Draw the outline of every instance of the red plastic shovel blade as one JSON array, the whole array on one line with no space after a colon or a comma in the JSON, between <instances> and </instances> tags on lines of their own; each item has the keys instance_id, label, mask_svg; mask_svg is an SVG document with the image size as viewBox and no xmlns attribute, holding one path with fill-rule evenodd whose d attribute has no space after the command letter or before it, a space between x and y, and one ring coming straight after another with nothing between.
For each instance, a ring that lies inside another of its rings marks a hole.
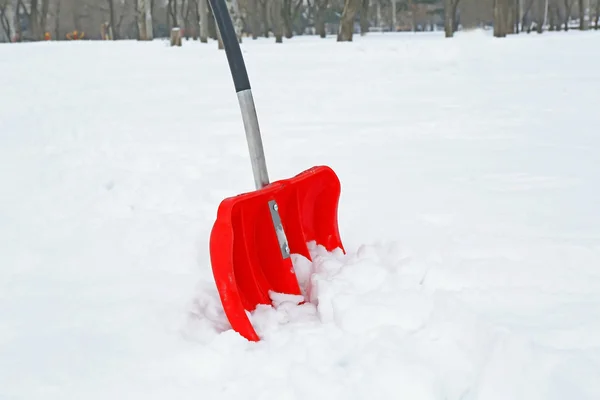
<instances>
[{"instance_id":1,"label":"red plastic shovel blade","mask_svg":"<svg viewBox=\"0 0 600 400\"><path fill-rule=\"evenodd\" d=\"M225 313L233 329L249 340L258 341L258 336L247 315L247 311L252 311L260 304L271 304L270 291L297 295L301 293L289 253L300 254L310 259L307 243L313 241L331 251L338 248L344 251L338 229L337 213L341 187L338 177L332 169L326 166L316 166L291 178L274 182L259 190L224 199L220 204L210 238L210 253L213 275ZM275 228L279 222L273 218L274 213L279 217L289 248L283 248Z\"/></svg>"}]
</instances>

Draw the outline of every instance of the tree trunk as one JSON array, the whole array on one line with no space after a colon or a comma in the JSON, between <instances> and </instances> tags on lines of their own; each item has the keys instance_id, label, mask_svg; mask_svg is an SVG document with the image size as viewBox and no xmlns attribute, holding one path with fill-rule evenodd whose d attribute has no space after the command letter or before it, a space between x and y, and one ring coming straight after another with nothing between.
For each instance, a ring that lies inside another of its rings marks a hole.
<instances>
[{"instance_id":1,"label":"tree trunk","mask_svg":"<svg viewBox=\"0 0 600 400\"><path fill-rule=\"evenodd\" d=\"M457 9L458 11L458 6L460 2L460 0L452 0L452 14L453 26L453 30L455 33L458 29L458 25L459 21L457 17L458 14Z\"/></svg>"},{"instance_id":2,"label":"tree trunk","mask_svg":"<svg viewBox=\"0 0 600 400\"><path fill-rule=\"evenodd\" d=\"M494 0L493 7L493 37L503 37L502 27L503 23L502 18L501 0Z\"/></svg>"},{"instance_id":3,"label":"tree trunk","mask_svg":"<svg viewBox=\"0 0 600 400\"><path fill-rule=\"evenodd\" d=\"M16 10L13 17L14 17L14 25L16 40L17 42L21 42L23 39L23 32L19 17L18 16L22 13L26 15L27 11L23 2L22 1L18 1L16 6Z\"/></svg>"},{"instance_id":4,"label":"tree trunk","mask_svg":"<svg viewBox=\"0 0 600 400\"><path fill-rule=\"evenodd\" d=\"M580 25L580 30L584 31L589 29L590 13L590 5L589 0L579 0Z\"/></svg>"},{"instance_id":5,"label":"tree trunk","mask_svg":"<svg viewBox=\"0 0 600 400\"><path fill-rule=\"evenodd\" d=\"M493 33L494 37L502 38L507 36L508 30L509 16L509 12L510 8L508 4L510 0L495 0L494 9L494 31Z\"/></svg>"},{"instance_id":6,"label":"tree trunk","mask_svg":"<svg viewBox=\"0 0 600 400\"><path fill-rule=\"evenodd\" d=\"M149 5L149 0L146 0L145 5L146 5L145 12L143 15L145 17L146 23L146 36L147 40L153 40L154 38L154 34L153 13L153 8L151 2Z\"/></svg>"},{"instance_id":7,"label":"tree trunk","mask_svg":"<svg viewBox=\"0 0 600 400\"><path fill-rule=\"evenodd\" d=\"M146 7L147 5L146 0L136 0L136 16L138 27L138 40L148 40L147 34L146 15Z\"/></svg>"},{"instance_id":8,"label":"tree trunk","mask_svg":"<svg viewBox=\"0 0 600 400\"><path fill-rule=\"evenodd\" d=\"M596 11L595 24L595 28L596 30L600 29L600 0L596 0Z\"/></svg>"},{"instance_id":9,"label":"tree trunk","mask_svg":"<svg viewBox=\"0 0 600 400\"><path fill-rule=\"evenodd\" d=\"M455 0L444 0L444 16L445 38L452 38L454 33L454 22L455 14L453 14L454 4Z\"/></svg>"},{"instance_id":10,"label":"tree trunk","mask_svg":"<svg viewBox=\"0 0 600 400\"><path fill-rule=\"evenodd\" d=\"M197 24L195 24L195 19L192 12L192 0L187 0L187 5L185 1L186 0L182 0L182 3L180 8L181 10L183 25L183 30L184 36L186 40L197 38Z\"/></svg>"},{"instance_id":11,"label":"tree trunk","mask_svg":"<svg viewBox=\"0 0 600 400\"><path fill-rule=\"evenodd\" d=\"M114 0L107 0L109 8L110 19L111 37L112 40L117 40L118 38L118 30L116 26L116 12L114 2Z\"/></svg>"},{"instance_id":12,"label":"tree trunk","mask_svg":"<svg viewBox=\"0 0 600 400\"><path fill-rule=\"evenodd\" d=\"M272 0L256 0L259 1L260 10L260 13L262 21L263 36L266 38L269 38L270 26L271 26L269 13L270 7L270 1L274 1Z\"/></svg>"},{"instance_id":13,"label":"tree trunk","mask_svg":"<svg viewBox=\"0 0 600 400\"><path fill-rule=\"evenodd\" d=\"M31 39L36 40L40 40L43 36L40 28L39 21L38 0L31 1L29 17L30 25L30 29Z\"/></svg>"},{"instance_id":14,"label":"tree trunk","mask_svg":"<svg viewBox=\"0 0 600 400\"><path fill-rule=\"evenodd\" d=\"M142 40L141 38L143 34L141 29L140 27L141 21L141 17L139 0L133 0L133 5L134 11L133 16L134 14L134 24L135 36L138 40ZM101 32L104 28L105 29L102 25L101 28ZM145 31L145 28L142 30ZM102 36L102 31L101 34Z\"/></svg>"},{"instance_id":15,"label":"tree trunk","mask_svg":"<svg viewBox=\"0 0 600 400\"><path fill-rule=\"evenodd\" d=\"M146 0L148 3L148 11L149 15L147 19L147 28L150 33L152 39L154 39L156 36L154 20L155 12L155 4L156 0Z\"/></svg>"},{"instance_id":16,"label":"tree trunk","mask_svg":"<svg viewBox=\"0 0 600 400\"><path fill-rule=\"evenodd\" d=\"M560 6L557 1L554 5L554 9L555 13L554 18L554 22L556 26L556 28L554 28L558 31L562 31L562 15L561 11Z\"/></svg>"},{"instance_id":17,"label":"tree trunk","mask_svg":"<svg viewBox=\"0 0 600 400\"><path fill-rule=\"evenodd\" d=\"M391 14L391 21L391 29L394 33L397 29L397 15L396 0L391 0L392 9ZM409 0L409 9L412 8L412 0ZM413 17L413 21L414 23L414 19ZM414 24L413 22L413 26L414 28Z\"/></svg>"},{"instance_id":18,"label":"tree trunk","mask_svg":"<svg viewBox=\"0 0 600 400\"><path fill-rule=\"evenodd\" d=\"M12 6L9 4L2 4L0 7L0 25L2 28L9 43L12 39L12 32L10 19L9 15L11 10L9 8Z\"/></svg>"},{"instance_id":19,"label":"tree trunk","mask_svg":"<svg viewBox=\"0 0 600 400\"><path fill-rule=\"evenodd\" d=\"M515 1L514 8L514 29L516 34L519 34L521 29L520 30L520 25L522 6L522 0L513 0Z\"/></svg>"},{"instance_id":20,"label":"tree trunk","mask_svg":"<svg viewBox=\"0 0 600 400\"><path fill-rule=\"evenodd\" d=\"M351 41L353 40L354 22L355 15L357 11L359 3L359 0L345 0L345 4L340 20L340 25L338 34L337 39L338 42Z\"/></svg>"},{"instance_id":21,"label":"tree trunk","mask_svg":"<svg viewBox=\"0 0 600 400\"><path fill-rule=\"evenodd\" d=\"M417 21L416 18L418 4L414 4L414 0L409 0L408 3L410 11L411 19L411 30L412 32L416 32ZM394 26L396 26L396 22L395 24L396 19L395 2L393 2L393 14ZM456 17L456 14L453 15Z\"/></svg>"},{"instance_id":22,"label":"tree trunk","mask_svg":"<svg viewBox=\"0 0 600 400\"><path fill-rule=\"evenodd\" d=\"M247 0L247 4L250 21L250 27L253 40L256 40L260 34L260 27L259 8L260 8L259 4L259 0Z\"/></svg>"},{"instance_id":23,"label":"tree trunk","mask_svg":"<svg viewBox=\"0 0 600 400\"><path fill-rule=\"evenodd\" d=\"M531 9L533 5L534 0L520 0L525 3L522 3L521 20L521 27L522 31L527 31L525 32L530 33L531 29Z\"/></svg>"},{"instance_id":24,"label":"tree trunk","mask_svg":"<svg viewBox=\"0 0 600 400\"><path fill-rule=\"evenodd\" d=\"M556 17L557 11L553 5L549 10L549 31L555 31L556 29L557 24Z\"/></svg>"},{"instance_id":25,"label":"tree trunk","mask_svg":"<svg viewBox=\"0 0 600 400\"><path fill-rule=\"evenodd\" d=\"M361 34L361 35L365 36L368 32L369 26L369 10L370 0L361 0L360 22Z\"/></svg>"},{"instance_id":26,"label":"tree trunk","mask_svg":"<svg viewBox=\"0 0 600 400\"><path fill-rule=\"evenodd\" d=\"M564 21L564 30L567 31L569 30L569 24L571 13L571 8L573 0L564 0L565 12Z\"/></svg>"},{"instance_id":27,"label":"tree trunk","mask_svg":"<svg viewBox=\"0 0 600 400\"><path fill-rule=\"evenodd\" d=\"M548 4L548 0L537 0L538 2L537 29L537 33L539 34L543 33L543 29L545 22Z\"/></svg>"},{"instance_id":28,"label":"tree trunk","mask_svg":"<svg viewBox=\"0 0 600 400\"><path fill-rule=\"evenodd\" d=\"M55 32L55 36L56 40L59 40L60 29L61 9L61 0L58 0L57 3L56 7L55 24L54 28Z\"/></svg>"},{"instance_id":29,"label":"tree trunk","mask_svg":"<svg viewBox=\"0 0 600 400\"><path fill-rule=\"evenodd\" d=\"M315 21L316 33L322 38L326 38L325 19L327 9L329 0L316 0L316 4L317 8L316 13L316 23Z\"/></svg>"},{"instance_id":30,"label":"tree trunk","mask_svg":"<svg viewBox=\"0 0 600 400\"><path fill-rule=\"evenodd\" d=\"M506 5L507 19L505 29L506 27L506 32L505 32L507 35L516 33L515 32L515 21L517 4L516 4L515 0L506 0Z\"/></svg>"},{"instance_id":31,"label":"tree trunk","mask_svg":"<svg viewBox=\"0 0 600 400\"><path fill-rule=\"evenodd\" d=\"M208 42L209 33L208 14L208 5L207 0L198 0L198 12L199 16L198 16L200 27L199 26L200 33L199 31L200 40L203 44Z\"/></svg>"},{"instance_id":32,"label":"tree trunk","mask_svg":"<svg viewBox=\"0 0 600 400\"><path fill-rule=\"evenodd\" d=\"M278 0L282 2L282 20L284 31L285 36L288 40L293 37L292 16L292 0Z\"/></svg>"},{"instance_id":33,"label":"tree trunk","mask_svg":"<svg viewBox=\"0 0 600 400\"><path fill-rule=\"evenodd\" d=\"M284 26L282 19L282 0L271 0L269 3L270 7L270 11L269 13L270 19L272 23L272 28L275 38L276 43L282 43L283 34Z\"/></svg>"},{"instance_id":34,"label":"tree trunk","mask_svg":"<svg viewBox=\"0 0 600 400\"><path fill-rule=\"evenodd\" d=\"M170 20L170 24L169 24L171 28L176 28L180 27L179 19L178 17L178 13L177 0L168 0L167 7L167 12L168 20ZM114 0L110 0L108 1L112 1Z\"/></svg>"},{"instance_id":35,"label":"tree trunk","mask_svg":"<svg viewBox=\"0 0 600 400\"><path fill-rule=\"evenodd\" d=\"M49 11L50 0L42 0L42 6L40 18L40 29L41 39L43 39L47 30L47 19Z\"/></svg>"}]
</instances>

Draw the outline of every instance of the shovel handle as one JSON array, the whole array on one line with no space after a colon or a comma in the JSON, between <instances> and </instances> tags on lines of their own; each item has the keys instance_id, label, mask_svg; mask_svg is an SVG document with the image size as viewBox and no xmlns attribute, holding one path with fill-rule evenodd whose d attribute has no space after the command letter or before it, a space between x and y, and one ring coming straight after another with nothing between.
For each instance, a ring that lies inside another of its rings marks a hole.
<instances>
[{"instance_id":1,"label":"shovel handle","mask_svg":"<svg viewBox=\"0 0 600 400\"><path fill-rule=\"evenodd\" d=\"M208 0L210 5L224 46L240 107L250 155L256 189L261 189L269 184L269 180L263 146L254 102L247 72L238 40L225 0Z\"/></svg>"}]
</instances>

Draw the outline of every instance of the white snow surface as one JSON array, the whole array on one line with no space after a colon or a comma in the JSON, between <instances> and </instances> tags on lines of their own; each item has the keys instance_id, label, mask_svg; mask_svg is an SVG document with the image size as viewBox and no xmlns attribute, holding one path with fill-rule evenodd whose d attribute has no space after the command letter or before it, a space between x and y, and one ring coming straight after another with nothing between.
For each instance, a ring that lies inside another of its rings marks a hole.
<instances>
[{"instance_id":1,"label":"white snow surface","mask_svg":"<svg viewBox=\"0 0 600 400\"><path fill-rule=\"evenodd\" d=\"M343 183L339 211L340 231L347 253L311 246L314 262L294 255L295 266L307 300L274 293L274 307L260 307L250 316L263 340L250 343L230 329L215 288L210 267L208 238L221 199L254 189L243 126L225 54L213 43L185 42L180 49L161 41L39 43L0 45L0 399L181 399L279 399L543 400L600 399L600 195L599 34L579 32L520 35L498 40L486 32L460 32L452 41L440 34L370 34L348 43L335 43L335 38L297 37L278 46L271 40L244 40L242 47L254 93L271 180L290 177L314 165L331 165Z\"/></svg>"}]
</instances>

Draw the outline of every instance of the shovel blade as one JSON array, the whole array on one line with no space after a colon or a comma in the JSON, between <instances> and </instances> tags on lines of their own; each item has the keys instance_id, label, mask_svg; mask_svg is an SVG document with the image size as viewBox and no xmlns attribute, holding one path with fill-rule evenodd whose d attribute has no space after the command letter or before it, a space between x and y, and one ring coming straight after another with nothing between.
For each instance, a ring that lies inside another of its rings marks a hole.
<instances>
[{"instance_id":1,"label":"shovel blade","mask_svg":"<svg viewBox=\"0 0 600 400\"><path fill-rule=\"evenodd\" d=\"M326 166L316 166L288 179L276 181L259 190L224 199L220 204L210 238L210 253L213 275L225 313L233 329L249 340L257 342L259 338L250 321L247 312L252 311L260 304L271 305L270 292L300 295L301 291L294 270L290 254L299 254L311 260L307 244L313 241L331 251L338 249L344 250L339 234L337 215L341 187L338 177L332 169Z\"/></svg>"}]
</instances>

